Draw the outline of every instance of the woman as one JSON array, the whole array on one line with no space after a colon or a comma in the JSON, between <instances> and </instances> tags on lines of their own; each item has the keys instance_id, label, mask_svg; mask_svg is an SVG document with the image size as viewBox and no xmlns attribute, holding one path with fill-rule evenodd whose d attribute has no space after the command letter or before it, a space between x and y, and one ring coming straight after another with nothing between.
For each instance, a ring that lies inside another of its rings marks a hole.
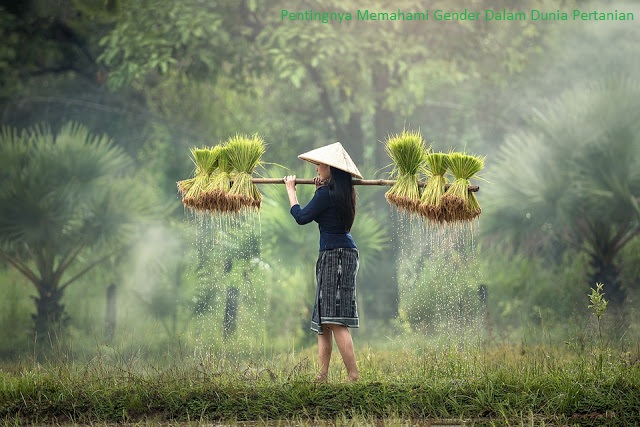
<instances>
[{"instance_id":1,"label":"woman","mask_svg":"<svg viewBox=\"0 0 640 427\"><path fill-rule=\"evenodd\" d=\"M311 201L302 209L298 203L295 184L295 176L288 176L284 178L291 208L290 212L298 224L302 225L314 221L318 222L320 234L320 250L316 268L316 278L317 286L311 324L311 329L318 333L318 347L319 369L316 381L327 382L333 339L335 339L347 372L347 381L356 381L359 377L351 335L348 328L355 328L359 327L356 299L356 278L359 262L357 247L350 233L356 211L356 194L352 181L352 176L362 178L361 174L340 143L335 143L300 155L299 158L315 163L318 175L314 180L316 191Z\"/></svg>"}]
</instances>

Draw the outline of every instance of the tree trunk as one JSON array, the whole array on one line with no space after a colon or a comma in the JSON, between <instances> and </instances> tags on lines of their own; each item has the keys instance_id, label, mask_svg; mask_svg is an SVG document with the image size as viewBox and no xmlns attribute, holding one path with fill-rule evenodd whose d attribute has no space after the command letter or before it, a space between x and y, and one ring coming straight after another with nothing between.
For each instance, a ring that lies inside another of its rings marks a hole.
<instances>
[{"instance_id":1,"label":"tree trunk","mask_svg":"<svg viewBox=\"0 0 640 427\"><path fill-rule=\"evenodd\" d=\"M233 286L227 287L223 325L223 338L226 340L236 331L236 323L238 304L239 289ZM229 276L233 268L233 258L226 258L224 266L224 274Z\"/></svg>"},{"instance_id":2,"label":"tree trunk","mask_svg":"<svg viewBox=\"0 0 640 427\"><path fill-rule=\"evenodd\" d=\"M357 112L353 112L350 114L349 121L343 126L339 126L337 132L337 138L345 148L356 165L364 166L364 144L366 143L364 139L364 133L362 129L362 113Z\"/></svg>"},{"instance_id":3,"label":"tree trunk","mask_svg":"<svg viewBox=\"0 0 640 427\"><path fill-rule=\"evenodd\" d=\"M620 272L614 261L600 256L593 256L590 263L593 269L593 271L589 278L590 280L590 288L595 288L596 283L602 283L604 286L603 290L605 294L605 298L609 303L613 311L621 311L627 296L626 290L621 285L619 276Z\"/></svg>"},{"instance_id":4,"label":"tree trunk","mask_svg":"<svg viewBox=\"0 0 640 427\"><path fill-rule=\"evenodd\" d=\"M115 332L116 324L116 291L117 289L115 284L111 283L107 288L106 302L105 325L105 331L107 340L111 341Z\"/></svg>"},{"instance_id":5,"label":"tree trunk","mask_svg":"<svg viewBox=\"0 0 640 427\"><path fill-rule=\"evenodd\" d=\"M383 144L377 141L385 141L389 134L395 132L395 121L393 112L384 107L384 103L386 99L387 90L389 86L389 70L383 65L379 65L373 69L373 82L375 93L378 95L375 101L374 124L376 142L374 154L375 165L385 165L390 162L386 154Z\"/></svg>"},{"instance_id":6,"label":"tree trunk","mask_svg":"<svg viewBox=\"0 0 640 427\"><path fill-rule=\"evenodd\" d=\"M41 283L39 289L38 295L33 297L36 307L36 313L31 316L34 321L35 332L35 338L37 342L43 342L42 339L48 339L52 342L59 338L68 321L68 317L65 311L64 306L61 302L63 295L63 291L58 289L56 285Z\"/></svg>"},{"instance_id":7,"label":"tree trunk","mask_svg":"<svg viewBox=\"0 0 640 427\"><path fill-rule=\"evenodd\" d=\"M390 76L388 67L383 64L377 64L373 69L372 82L376 96L375 101L374 121L375 145L373 157L376 167L387 165L390 161L385 151L383 143L391 133L396 132L394 113L384 107L390 85ZM379 272L371 281L370 285L376 296L372 299L378 303L385 300L384 306L376 308L377 316L385 320L389 321L398 316L399 308L399 289L396 272L397 270L398 240L394 238L386 256L379 263ZM385 216L382 220L387 224L390 233L394 233L398 225L398 218L393 216L385 197L376 197L376 209Z\"/></svg>"},{"instance_id":8,"label":"tree trunk","mask_svg":"<svg viewBox=\"0 0 640 427\"><path fill-rule=\"evenodd\" d=\"M224 314L223 327L223 337L225 340L235 333L236 327L238 304L239 290L236 286L227 288L225 310Z\"/></svg>"},{"instance_id":9,"label":"tree trunk","mask_svg":"<svg viewBox=\"0 0 640 427\"><path fill-rule=\"evenodd\" d=\"M371 289L378 295L372 300L386 302L383 310L377 309L379 316L387 321L397 317L399 309L399 288L396 274L398 249L398 240L394 238L385 258L379 262L379 273L371 280ZM385 141L394 126L394 120L392 112L382 107L382 101L378 99L374 116L374 120L376 141ZM386 216L382 219L389 227L390 234L398 229L398 218L393 216L385 197L376 197L376 209ZM384 93L388 80L387 74L378 70L374 75L374 81L377 93ZM382 143L377 143L374 154L377 165L384 165L390 162L383 147Z\"/></svg>"}]
</instances>

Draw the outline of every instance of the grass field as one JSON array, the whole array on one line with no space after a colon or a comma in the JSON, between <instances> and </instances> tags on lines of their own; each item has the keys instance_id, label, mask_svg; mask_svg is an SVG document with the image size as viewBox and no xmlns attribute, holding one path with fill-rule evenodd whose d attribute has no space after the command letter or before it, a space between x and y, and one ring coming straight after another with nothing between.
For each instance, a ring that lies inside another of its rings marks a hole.
<instances>
[{"instance_id":1,"label":"grass field","mask_svg":"<svg viewBox=\"0 0 640 427\"><path fill-rule=\"evenodd\" d=\"M640 425L640 364L631 354L593 353L577 355L560 348L519 346L461 350L425 349L408 352L364 348L357 353L362 379L353 385L343 382L344 373L338 360L333 360L329 384L313 383L316 370L314 350L252 359L244 359L213 354L148 363L138 357L120 358L98 356L83 363L63 361L44 363L27 362L3 365L0 370L0 419L6 425L104 425L128 423L138 425L459 425L534 425L538 426L582 425L587 426Z\"/></svg>"}]
</instances>

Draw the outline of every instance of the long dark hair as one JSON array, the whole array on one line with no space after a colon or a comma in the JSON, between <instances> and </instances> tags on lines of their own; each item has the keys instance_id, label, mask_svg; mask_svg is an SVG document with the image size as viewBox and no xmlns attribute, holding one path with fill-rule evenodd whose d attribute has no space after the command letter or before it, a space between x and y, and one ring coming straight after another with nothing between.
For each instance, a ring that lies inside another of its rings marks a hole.
<instances>
[{"instance_id":1,"label":"long dark hair","mask_svg":"<svg viewBox=\"0 0 640 427\"><path fill-rule=\"evenodd\" d=\"M330 166L331 178L329 184L329 188L330 196L332 201L338 209L340 219L345 228L346 233L350 231L354 221L356 212L356 192L352 182L352 178L349 173Z\"/></svg>"}]
</instances>

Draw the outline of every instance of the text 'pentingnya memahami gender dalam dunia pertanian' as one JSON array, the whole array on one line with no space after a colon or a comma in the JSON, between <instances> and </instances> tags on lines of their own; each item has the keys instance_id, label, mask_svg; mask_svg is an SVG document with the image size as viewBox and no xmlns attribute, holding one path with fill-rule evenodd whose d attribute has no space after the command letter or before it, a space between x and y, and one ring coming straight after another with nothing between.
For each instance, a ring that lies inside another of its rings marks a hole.
<instances>
[{"instance_id":1,"label":"text 'pentingnya memahami gender dalam dunia pertanian'","mask_svg":"<svg viewBox=\"0 0 640 427\"><path fill-rule=\"evenodd\" d=\"M281 21L298 22L316 21L322 23L341 23L355 21L373 22L378 21L477 21L560 21L634 21L635 17L633 12L618 9L602 11L596 10L568 9L545 10L535 9L524 10L506 9L495 9L471 10L466 9L460 10L446 10L442 9L413 11L398 9L390 11L367 9L359 9L352 11L316 11L312 10L296 11L282 9L280 14Z\"/></svg>"}]
</instances>

